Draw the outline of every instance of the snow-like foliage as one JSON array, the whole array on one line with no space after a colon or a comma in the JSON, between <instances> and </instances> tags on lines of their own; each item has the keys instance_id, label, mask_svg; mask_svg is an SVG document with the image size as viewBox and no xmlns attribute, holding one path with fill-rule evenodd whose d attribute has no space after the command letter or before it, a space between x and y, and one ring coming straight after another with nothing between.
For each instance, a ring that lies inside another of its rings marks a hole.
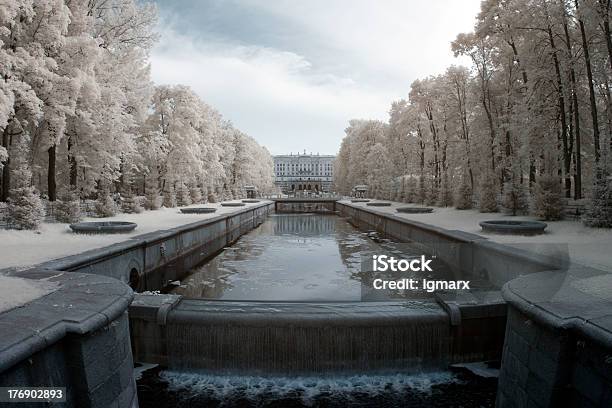
<instances>
[{"instance_id":1,"label":"snow-like foliage","mask_svg":"<svg viewBox=\"0 0 612 408\"><path fill-rule=\"evenodd\" d=\"M145 182L145 201L144 205L146 210L158 210L161 206L161 200L156 173L146 175Z\"/></svg>"},{"instance_id":2,"label":"snow-like foliage","mask_svg":"<svg viewBox=\"0 0 612 408\"><path fill-rule=\"evenodd\" d=\"M496 197L497 191L495 179L489 171L482 179L479 187L479 212L498 212L498 206Z\"/></svg>"},{"instance_id":3,"label":"snow-like foliage","mask_svg":"<svg viewBox=\"0 0 612 408\"><path fill-rule=\"evenodd\" d=\"M423 204L426 202L428 194L428 187L427 189L428 184L426 178L423 176L419 176L421 177L418 177L416 189L415 194L415 198L414 202L419 204Z\"/></svg>"},{"instance_id":4,"label":"snow-like foliage","mask_svg":"<svg viewBox=\"0 0 612 408\"><path fill-rule=\"evenodd\" d=\"M202 190L200 187L196 186L192 186L190 189L190 194L191 200L193 204L198 204L202 203L203 198L202 194Z\"/></svg>"},{"instance_id":5,"label":"snow-like foliage","mask_svg":"<svg viewBox=\"0 0 612 408\"><path fill-rule=\"evenodd\" d=\"M452 191L449 180L447 175L442 176L442 182L440 188L438 192L437 205L441 207L449 207L453 205L453 196Z\"/></svg>"},{"instance_id":6,"label":"snow-like foliage","mask_svg":"<svg viewBox=\"0 0 612 408\"><path fill-rule=\"evenodd\" d=\"M465 174L461 177L461 182L458 187L455 193L455 208L460 210L471 209L473 206L473 193L470 180L469 175Z\"/></svg>"},{"instance_id":7,"label":"snow-like foliage","mask_svg":"<svg viewBox=\"0 0 612 408\"><path fill-rule=\"evenodd\" d=\"M612 228L612 177L601 169L599 169L599 173L594 182L591 194L591 198L584 219L584 224L590 227L605 228Z\"/></svg>"},{"instance_id":8,"label":"snow-like foliage","mask_svg":"<svg viewBox=\"0 0 612 408\"><path fill-rule=\"evenodd\" d=\"M140 213L144 210L138 199L135 195L130 187L126 187L122 195L121 208L124 213Z\"/></svg>"},{"instance_id":9,"label":"snow-like foliage","mask_svg":"<svg viewBox=\"0 0 612 408\"><path fill-rule=\"evenodd\" d=\"M437 204L439 193L440 188L436 180L432 177L426 180L425 187L426 187L425 194L425 204L432 206Z\"/></svg>"},{"instance_id":10,"label":"snow-like foliage","mask_svg":"<svg viewBox=\"0 0 612 408\"><path fill-rule=\"evenodd\" d=\"M12 228L19 229L37 229L44 218L45 212L42 202L34 187L30 186L31 173L24 165L15 171L15 187L11 190L7 208L8 212L7 222Z\"/></svg>"},{"instance_id":11,"label":"snow-like foliage","mask_svg":"<svg viewBox=\"0 0 612 408\"><path fill-rule=\"evenodd\" d=\"M479 198L481 211L497 211L496 199L501 186L505 186L504 203L512 212L527 212L525 202L534 200L540 173L558 174L561 181L560 190L546 196L545 217L557 217L557 193L565 198L582 199L594 179L598 165L612 166L608 136L612 133L609 85L612 80L610 40L609 19L611 10L601 1L564 2L559 0L538 2L512 1L483 1L472 32L458 34L450 46L454 54L465 58L470 66L450 66L442 73L426 76L411 83L407 98L391 102L387 122L350 119L336 159L334 189L348 195L355 184L364 184L374 170L368 159L369 152L380 143L386 152L386 157L377 161L389 168L389 177L420 177L413 201L433 203L432 194L444 198L437 203L448 206L447 186L454 187L457 208L472 207L470 195ZM469 174L470 186L455 177L459 171ZM523 186L518 186L515 180L523 180ZM398 199L405 200L405 192Z\"/></svg>"},{"instance_id":12,"label":"snow-like foliage","mask_svg":"<svg viewBox=\"0 0 612 408\"><path fill-rule=\"evenodd\" d=\"M5 147L0 146L0 170L2 169L3 165L3 164L8 158L8 153Z\"/></svg>"},{"instance_id":13,"label":"snow-like foliage","mask_svg":"<svg viewBox=\"0 0 612 408\"><path fill-rule=\"evenodd\" d=\"M538 177L535 189L534 206L534 211L537 216L545 220L558 220L562 218L563 214L563 207L561 183L559 177L548 174L542 174Z\"/></svg>"},{"instance_id":14,"label":"snow-like foliage","mask_svg":"<svg viewBox=\"0 0 612 408\"><path fill-rule=\"evenodd\" d=\"M150 76L149 53L158 36L154 32L158 13L152 3L135 0L76 1L49 0L0 1L0 135L35 135L26 154L20 157L14 137L0 137L0 168L4 167L0 189L0 201L7 200L10 185L21 162L26 159L34 173L33 185L52 201L69 186L78 190L81 196L100 196L103 201L113 194L122 193L116 186L147 195L147 208L158 208L156 193L146 184L150 174L162 186L166 184L218 188L224 186L237 191L245 184L256 185L261 192L273 191L272 159L267 150L232 125L187 87L181 85L153 87ZM123 203L124 210L136 212L139 206ZM178 201L191 201L190 192ZM100 203L101 208L109 207L108 203Z\"/></svg>"},{"instance_id":15,"label":"snow-like foliage","mask_svg":"<svg viewBox=\"0 0 612 408\"><path fill-rule=\"evenodd\" d=\"M163 193L163 206L167 208L173 208L177 206L177 201L174 187L170 184L169 184L164 188Z\"/></svg>"},{"instance_id":16,"label":"snow-like foliage","mask_svg":"<svg viewBox=\"0 0 612 408\"><path fill-rule=\"evenodd\" d=\"M176 191L176 197L177 205L180 206L187 206L191 204L192 202L189 189L187 187L184 183L180 182L179 181Z\"/></svg>"},{"instance_id":17,"label":"snow-like foliage","mask_svg":"<svg viewBox=\"0 0 612 408\"><path fill-rule=\"evenodd\" d=\"M503 208L512 215L523 214L528 212L529 208L529 203L526 188L516 177L514 180L506 182L503 187Z\"/></svg>"},{"instance_id":18,"label":"snow-like foliage","mask_svg":"<svg viewBox=\"0 0 612 408\"><path fill-rule=\"evenodd\" d=\"M97 216L102 218L106 217L110 217L114 216L117 212L117 206L115 202L111 196L109 191L105 188L98 192L98 197L95 203L95 212Z\"/></svg>"},{"instance_id":19,"label":"snow-like foliage","mask_svg":"<svg viewBox=\"0 0 612 408\"><path fill-rule=\"evenodd\" d=\"M80 199L78 193L73 189L68 188L60 194L59 198L55 203L53 211L54 216L57 221L67 223L77 223L82 217L80 205Z\"/></svg>"},{"instance_id":20,"label":"snow-like foliage","mask_svg":"<svg viewBox=\"0 0 612 408\"><path fill-rule=\"evenodd\" d=\"M211 203L216 203L218 200L217 195L214 190L213 188L209 187L207 190L207 201Z\"/></svg>"},{"instance_id":21,"label":"snow-like foliage","mask_svg":"<svg viewBox=\"0 0 612 408\"><path fill-rule=\"evenodd\" d=\"M404 202L409 203L413 203L415 200L416 191L417 187L417 181L415 177L408 177L405 184L404 195Z\"/></svg>"}]
</instances>

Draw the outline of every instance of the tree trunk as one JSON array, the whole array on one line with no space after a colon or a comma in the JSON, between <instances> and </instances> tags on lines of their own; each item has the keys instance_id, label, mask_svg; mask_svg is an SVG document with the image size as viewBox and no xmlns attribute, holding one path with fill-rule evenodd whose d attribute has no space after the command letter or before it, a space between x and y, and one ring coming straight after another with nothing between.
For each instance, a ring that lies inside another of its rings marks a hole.
<instances>
[{"instance_id":1,"label":"tree trunk","mask_svg":"<svg viewBox=\"0 0 612 408\"><path fill-rule=\"evenodd\" d=\"M548 29L549 42L551 47L557 85L558 97L559 115L561 122L561 138L563 149L563 156L565 187L565 195L567 198L571 197L571 183L570 179L571 161L571 152L569 149L567 130L564 93L558 57L551 26L549 24Z\"/></svg>"},{"instance_id":2,"label":"tree trunk","mask_svg":"<svg viewBox=\"0 0 612 408\"><path fill-rule=\"evenodd\" d=\"M577 95L577 88L575 71L572 57L571 46L571 40L564 12L563 18L564 22L564 31L566 40L566 44L570 66L571 95L573 108L574 122L575 151L574 156L575 167L574 182L574 199L582 199L582 188L581 149L580 118L579 111L579 107Z\"/></svg>"},{"instance_id":3,"label":"tree trunk","mask_svg":"<svg viewBox=\"0 0 612 408\"><path fill-rule=\"evenodd\" d=\"M493 123L492 115L488 104L486 94L488 92L483 89L482 103L485 110L488 122L490 134L490 138L491 160L491 168L494 173L495 171L495 131Z\"/></svg>"},{"instance_id":4,"label":"tree trunk","mask_svg":"<svg viewBox=\"0 0 612 408\"><path fill-rule=\"evenodd\" d=\"M54 143L48 150L48 181L47 179L49 201L53 202L57 199L56 182L56 146Z\"/></svg>"},{"instance_id":5,"label":"tree trunk","mask_svg":"<svg viewBox=\"0 0 612 408\"><path fill-rule=\"evenodd\" d=\"M67 141L68 145L68 150L69 172L70 186L76 189L77 185L77 180L78 172L77 163L75 155L73 151L73 147L72 136L70 136Z\"/></svg>"},{"instance_id":6,"label":"tree trunk","mask_svg":"<svg viewBox=\"0 0 612 408\"><path fill-rule=\"evenodd\" d=\"M3 164L2 173L2 188L0 194L0 201L5 202L9 199L10 183L10 154L8 158ZM10 140L9 130L10 126L10 119L3 132L2 139L2 146L9 152Z\"/></svg>"},{"instance_id":7,"label":"tree trunk","mask_svg":"<svg viewBox=\"0 0 612 408\"><path fill-rule=\"evenodd\" d=\"M592 120L595 163L598 164L600 157L600 144L599 140L600 138L598 118L592 72L589 49L583 20L577 16L582 39L583 51L587 75L590 100L591 114ZM577 0L575 0L575 6L577 11L577 15L579 14L578 9L579 5Z\"/></svg>"}]
</instances>

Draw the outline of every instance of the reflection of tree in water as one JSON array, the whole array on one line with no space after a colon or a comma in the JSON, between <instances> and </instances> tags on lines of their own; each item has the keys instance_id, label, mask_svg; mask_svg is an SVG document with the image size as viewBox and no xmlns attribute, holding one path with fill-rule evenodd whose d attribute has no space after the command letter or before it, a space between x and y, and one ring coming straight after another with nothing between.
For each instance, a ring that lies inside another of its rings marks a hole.
<instances>
[{"instance_id":1,"label":"reflection of tree in water","mask_svg":"<svg viewBox=\"0 0 612 408\"><path fill-rule=\"evenodd\" d=\"M271 225L273 225L275 235L307 236L318 236L322 235L331 236L335 231L338 217L334 215L297 214L293 215L273 216Z\"/></svg>"},{"instance_id":2,"label":"reflection of tree in water","mask_svg":"<svg viewBox=\"0 0 612 408\"><path fill-rule=\"evenodd\" d=\"M182 281L180 286L174 289L172 293L179 294L191 298L199 298L218 299L233 286L229 278L233 274L244 273L243 263L260 255L265 250L265 246L269 245L269 241L266 237L272 235L274 231L274 225L265 221L259 227L238 239L232 246L225 247L218 255L193 269L191 274Z\"/></svg>"}]
</instances>

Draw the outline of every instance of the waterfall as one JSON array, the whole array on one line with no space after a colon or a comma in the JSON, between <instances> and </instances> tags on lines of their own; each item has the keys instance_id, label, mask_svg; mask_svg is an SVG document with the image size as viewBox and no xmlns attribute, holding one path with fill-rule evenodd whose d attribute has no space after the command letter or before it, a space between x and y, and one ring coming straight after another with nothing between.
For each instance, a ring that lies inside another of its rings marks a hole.
<instances>
[{"instance_id":1,"label":"waterfall","mask_svg":"<svg viewBox=\"0 0 612 408\"><path fill-rule=\"evenodd\" d=\"M424 302L425 307L403 306L399 303L393 305L357 304L307 306L304 311L299 304L293 305L296 313L286 313L291 304L275 311L273 304L259 304L260 311L235 308L226 313L218 305L224 302L215 302L216 313L198 310L195 302L182 304L170 314L167 329L168 365L171 370L201 370L221 373L260 374L312 374L334 372L348 373L398 371L414 372L447 367L450 347L450 329L446 313L434 304Z\"/></svg>"}]
</instances>

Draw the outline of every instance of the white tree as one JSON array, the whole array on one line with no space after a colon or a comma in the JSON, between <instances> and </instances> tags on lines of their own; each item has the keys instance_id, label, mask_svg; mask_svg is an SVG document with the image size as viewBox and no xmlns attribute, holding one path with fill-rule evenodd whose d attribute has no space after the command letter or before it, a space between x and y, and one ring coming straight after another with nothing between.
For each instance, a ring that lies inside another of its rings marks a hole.
<instances>
[{"instance_id":1,"label":"white tree","mask_svg":"<svg viewBox=\"0 0 612 408\"><path fill-rule=\"evenodd\" d=\"M558 177L551 174L546 174L546 173L539 176L536 184L534 206L535 214L545 220L558 220L562 218L563 214L562 190L560 181Z\"/></svg>"},{"instance_id":2,"label":"white tree","mask_svg":"<svg viewBox=\"0 0 612 408\"><path fill-rule=\"evenodd\" d=\"M604 228L612 228L612 178L600 167L598 176L595 179L592 191L592 196L587 209L584 219L584 224L591 227Z\"/></svg>"}]
</instances>

